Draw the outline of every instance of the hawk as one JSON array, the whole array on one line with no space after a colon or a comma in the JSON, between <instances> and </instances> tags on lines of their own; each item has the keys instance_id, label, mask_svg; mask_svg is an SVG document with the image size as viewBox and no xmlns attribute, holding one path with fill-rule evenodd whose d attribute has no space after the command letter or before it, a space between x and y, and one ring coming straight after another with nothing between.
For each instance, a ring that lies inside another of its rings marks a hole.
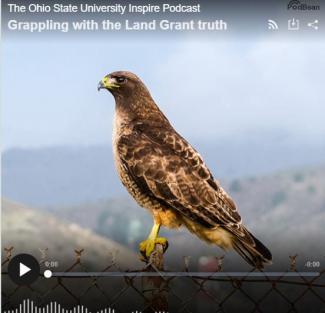
<instances>
[{"instance_id":1,"label":"hawk","mask_svg":"<svg viewBox=\"0 0 325 313\"><path fill-rule=\"evenodd\" d=\"M177 228L183 225L192 233L208 243L217 245L223 249L234 249L251 265L258 268L263 268L265 264L270 264L272 259L271 253L258 239L253 236L243 224L235 203L215 179L200 155L173 127L153 99L149 91L142 81L133 73L125 71L118 71L107 75L99 82L98 89L107 89L115 99L115 113L113 135L113 148L116 167L120 178L123 184L139 205L149 210L153 216L154 224L148 238L139 244L140 251L147 260L153 251L156 244L160 243L167 249L168 243L166 239L158 236L160 227Z\"/></svg>"}]
</instances>

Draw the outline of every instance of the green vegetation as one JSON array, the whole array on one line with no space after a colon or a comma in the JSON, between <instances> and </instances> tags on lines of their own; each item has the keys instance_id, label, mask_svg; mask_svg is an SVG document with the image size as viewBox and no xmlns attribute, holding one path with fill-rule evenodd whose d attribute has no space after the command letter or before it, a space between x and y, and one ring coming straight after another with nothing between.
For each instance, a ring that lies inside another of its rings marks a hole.
<instances>
[{"instance_id":1,"label":"green vegetation","mask_svg":"<svg viewBox=\"0 0 325 313\"><path fill-rule=\"evenodd\" d=\"M295 182L303 182L305 178L304 174L300 172L296 172L298 173L295 173L293 178Z\"/></svg>"},{"instance_id":2,"label":"green vegetation","mask_svg":"<svg viewBox=\"0 0 325 313\"><path fill-rule=\"evenodd\" d=\"M118 215L112 216L109 210L103 210L98 216L97 220L96 231L98 233L101 235L105 236L122 244L127 244L127 231L125 231L125 229L128 225L129 220L128 219L127 215Z\"/></svg>"},{"instance_id":3,"label":"green vegetation","mask_svg":"<svg viewBox=\"0 0 325 313\"><path fill-rule=\"evenodd\" d=\"M307 188L307 192L310 194L312 194L316 193L316 187L313 185L309 185Z\"/></svg>"},{"instance_id":4,"label":"green vegetation","mask_svg":"<svg viewBox=\"0 0 325 313\"><path fill-rule=\"evenodd\" d=\"M229 188L230 192L240 192L242 188L240 181L236 179L237 180L233 180L230 185Z\"/></svg>"},{"instance_id":5,"label":"green vegetation","mask_svg":"<svg viewBox=\"0 0 325 313\"><path fill-rule=\"evenodd\" d=\"M118 213L120 214L113 214L109 209L105 209L100 212L98 216L95 230L98 234L102 235L131 248L135 248L140 240L146 236L145 229L146 231L146 227L143 227L143 223L137 218L130 219L130 217L126 214ZM150 227L148 225L148 230Z\"/></svg>"},{"instance_id":6,"label":"green vegetation","mask_svg":"<svg viewBox=\"0 0 325 313\"><path fill-rule=\"evenodd\" d=\"M271 200L272 204L273 207L277 206L282 203L287 199L287 196L285 192L283 191L279 191L275 193L273 194L275 195L273 195Z\"/></svg>"}]
</instances>

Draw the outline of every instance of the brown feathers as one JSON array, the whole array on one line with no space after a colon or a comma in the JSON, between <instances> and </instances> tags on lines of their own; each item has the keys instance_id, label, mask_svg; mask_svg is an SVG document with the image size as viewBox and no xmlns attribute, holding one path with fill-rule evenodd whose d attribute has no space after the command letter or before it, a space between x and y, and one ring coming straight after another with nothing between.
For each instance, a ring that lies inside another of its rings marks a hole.
<instances>
[{"instance_id":1,"label":"brown feathers","mask_svg":"<svg viewBox=\"0 0 325 313\"><path fill-rule=\"evenodd\" d=\"M189 144L174 131L160 128L147 124L137 122L133 127L133 131L128 135L121 136L116 143L120 159L129 174L136 182L141 178L141 183L146 185L155 199L162 202L186 215L190 208L200 216L200 221L202 220L211 227L226 225L229 223L240 222L240 218L235 208L234 204L226 199L224 193L217 185L208 183L213 180L213 178L200 156ZM192 215L190 218L195 220L196 216Z\"/></svg>"},{"instance_id":2,"label":"brown feathers","mask_svg":"<svg viewBox=\"0 0 325 313\"><path fill-rule=\"evenodd\" d=\"M234 247L250 264L261 266L271 260L271 254L241 223L241 218L233 201L214 178L199 154L188 142L177 133L155 103L146 87L134 74L126 72L115 72L107 77L125 77L123 84L111 91L116 101L116 111L114 137L114 151L118 172L123 183L131 194L140 205L152 211L156 219L160 212L169 212L170 221L163 224L177 225L184 224L189 230L208 242L217 244L224 248Z\"/></svg>"}]
</instances>

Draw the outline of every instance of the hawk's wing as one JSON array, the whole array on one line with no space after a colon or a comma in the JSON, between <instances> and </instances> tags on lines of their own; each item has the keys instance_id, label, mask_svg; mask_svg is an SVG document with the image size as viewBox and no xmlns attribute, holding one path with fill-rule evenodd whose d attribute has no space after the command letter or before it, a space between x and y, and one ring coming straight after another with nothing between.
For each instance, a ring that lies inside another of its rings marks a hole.
<instances>
[{"instance_id":1,"label":"hawk's wing","mask_svg":"<svg viewBox=\"0 0 325 313\"><path fill-rule=\"evenodd\" d=\"M159 201L177 210L193 221L209 227L222 226L242 237L246 235L240 227L241 219L232 200L215 180L199 154L190 144L171 128L164 128L140 123L135 125L132 134L120 137L118 144L118 151L125 168L143 193L148 193Z\"/></svg>"}]
</instances>

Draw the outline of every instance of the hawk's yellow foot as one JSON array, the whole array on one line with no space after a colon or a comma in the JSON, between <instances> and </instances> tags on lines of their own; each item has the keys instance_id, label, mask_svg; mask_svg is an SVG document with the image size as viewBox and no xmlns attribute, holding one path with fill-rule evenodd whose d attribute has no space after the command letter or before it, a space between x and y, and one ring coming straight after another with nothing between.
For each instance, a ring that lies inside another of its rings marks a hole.
<instances>
[{"instance_id":1,"label":"hawk's yellow foot","mask_svg":"<svg viewBox=\"0 0 325 313\"><path fill-rule=\"evenodd\" d=\"M168 247L168 243L167 239L162 237L158 237L159 230L160 228L160 224L155 222L148 238L140 243L139 248L141 253L145 260L148 259L154 250L156 244L160 244L163 245L164 252L166 251Z\"/></svg>"},{"instance_id":2,"label":"hawk's yellow foot","mask_svg":"<svg viewBox=\"0 0 325 313\"><path fill-rule=\"evenodd\" d=\"M160 244L163 246L164 252L167 250L168 246L168 242L166 238L161 237L158 237L154 238L149 238L143 241L139 244L139 248L142 255L145 259L148 259L154 250L156 244Z\"/></svg>"}]
</instances>

